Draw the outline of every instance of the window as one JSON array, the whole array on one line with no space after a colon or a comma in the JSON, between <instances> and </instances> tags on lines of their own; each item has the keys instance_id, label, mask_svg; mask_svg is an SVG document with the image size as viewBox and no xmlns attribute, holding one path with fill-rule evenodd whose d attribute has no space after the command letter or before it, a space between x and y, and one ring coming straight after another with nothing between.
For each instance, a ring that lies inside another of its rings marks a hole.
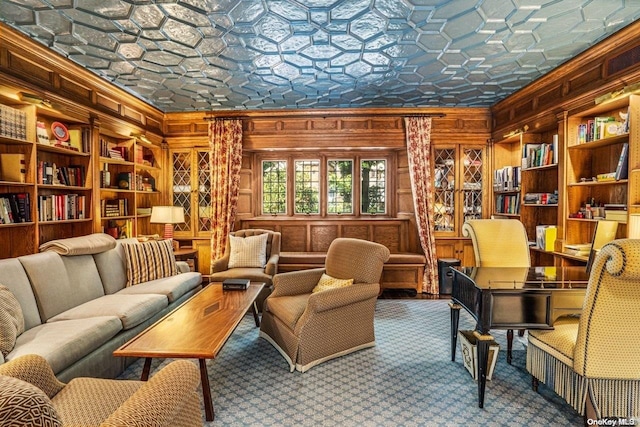
<instances>
[{"instance_id":1,"label":"window","mask_svg":"<svg viewBox=\"0 0 640 427\"><path fill-rule=\"evenodd\" d=\"M295 199L294 212L297 214L320 214L320 208L319 198L320 194L320 162L317 160L295 160L295 175L294 179L295 187Z\"/></svg>"},{"instance_id":2,"label":"window","mask_svg":"<svg viewBox=\"0 0 640 427\"><path fill-rule=\"evenodd\" d=\"M361 151L347 155L341 151L311 154L296 151L294 152L266 153L257 155L257 160L262 167L262 199L255 208L261 209L263 215L317 215L324 217L343 215L359 216L364 215L393 215L394 207L389 205L389 200L393 200L393 194L388 194L393 185L393 179L388 176L387 170L395 164L393 160L394 153L377 151L374 158Z\"/></svg>"},{"instance_id":3,"label":"window","mask_svg":"<svg viewBox=\"0 0 640 427\"><path fill-rule=\"evenodd\" d=\"M327 163L327 214L349 214L353 213L353 160L329 160Z\"/></svg>"},{"instance_id":4,"label":"window","mask_svg":"<svg viewBox=\"0 0 640 427\"><path fill-rule=\"evenodd\" d=\"M382 214L386 213L386 160L361 160L361 213L378 214Z\"/></svg>"},{"instance_id":5,"label":"window","mask_svg":"<svg viewBox=\"0 0 640 427\"><path fill-rule=\"evenodd\" d=\"M285 214L287 206L287 162L283 160L277 160L273 161L262 161L262 214Z\"/></svg>"}]
</instances>

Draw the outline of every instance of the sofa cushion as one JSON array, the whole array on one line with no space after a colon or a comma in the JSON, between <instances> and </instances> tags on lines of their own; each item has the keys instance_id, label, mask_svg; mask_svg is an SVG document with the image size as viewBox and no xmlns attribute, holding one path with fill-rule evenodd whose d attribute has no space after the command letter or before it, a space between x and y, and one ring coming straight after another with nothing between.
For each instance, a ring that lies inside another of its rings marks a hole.
<instances>
[{"instance_id":1,"label":"sofa cushion","mask_svg":"<svg viewBox=\"0 0 640 427\"><path fill-rule=\"evenodd\" d=\"M119 239L115 248L110 250L93 255L103 286L105 294L112 294L126 287L127 279L127 274L126 263L123 245L130 243L137 243L137 239Z\"/></svg>"},{"instance_id":2,"label":"sofa cushion","mask_svg":"<svg viewBox=\"0 0 640 427\"><path fill-rule=\"evenodd\" d=\"M322 292L322 291L344 287L349 286L353 284L353 279L341 279L335 278L323 273L320 279L315 287L313 288L312 293Z\"/></svg>"},{"instance_id":3,"label":"sofa cushion","mask_svg":"<svg viewBox=\"0 0 640 427\"><path fill-rule=\"evenodd\" d=\"M2 277L3 283L12 293L20 303L23 314L25 329L29 329L42 323L40 317L34 294L28 277L22 265L18 259L14 258L0 260L0 276Z\"/></svg>"},{"instance_id":4,"label":"sofa cushion","mask_svg":"<svg viewBox=\"0 0 640 427\"><path fill-rule=\"evenodd\" d=\"M167 297L169 303L172 303L191 291L197 288L202 282L202 274L195 272L188 272L169 277L154 280L139 284L135 286L127 287L121 290L116 294L121 295L154 294L163 295Z\"/></svg>"},{"instance_id":5,"label":"sofa cushion","mask_svg":"<svg viewBox=\"0 0 640 427\"><path fill-rule=\"evenodd\" d=\"M127 286L130 286L156 279L172 276L177 274L177 268L171 240L163 240L161 241L151 241L139 243L123 244L124 251L127 268Z\"/></svg>"},{"instance_id":6,"label":"sofa cushion","mask_svg":"<svg viewBox=\"0 0 640 427\"><path fill-rule=\"evenodd\" d=\"M47 360L53 370L57 374L91 352L98 348L122 330L122 324L116 316L103 316L81 319L46 323L27 330L17 338L15 348L7 355L6 360L10 360L25 354L39 354Z\"/></svg>"},{"instance_id":7,"label":"sofa cushion","mask_svg":"<svg viewBox=\"0 0 640 427\"><path fill-rule=\"evenodd\" d=\"M233 268L246 267L263 268L266 264L266 255L267 241L269 236L266 232L262 234L245 237L237 237L229 234L230 244L230 252L228 266L229 269Z\"/></svg>"},{"instance_id":8,"label":"sofa cushion","mask_svg":"<svg viewBox=\"0 0 640 427\"><path fill-rule=\"evenodd\" d=\"M24 319L20 305L16 298L6 286L0 284L0 352L5 356L14 348L17 337L24 332Z\"/></svg>"},{"instance_id":9,"label":"sofa cushion","mask_svg":"<svg viewBox=\"0 0 640 427\"><path fill-rule=\"evenodd\" d=\"M48 427L62 427L62 423L49 397L41 390L35 386L25 381L15 378L7 376L0 376L0 425L4 426L19 427L47 426Z\"/></svg>"},{"instance_id":10,"label":"sofa cushion","mask_svg":"<svg viewBox=\"0 0 640 427\"><path fill-rule=\"evenodd\" d=\"M168 306L168 301L165 295L150 294L138 295L131 295L113 294L111 295L106 295L68 310L55 316L48 320L49 323L54 322L103 316L114 316L120 319L122 323L122 328L126 330L138 325L161 311Z\"/></svg>"},{"instance_id":11,"label":"sofa cushion","mask_svg":"<svg viewBox=\"0 0 640 427\"><path fill-rule=\"evenodd\" d=\"M37 301L41 319L45 321L50 318L69 309L104 295L104 293L95 264L91 255L83 255L71 257L64 257L54 252L49 251L41 253L18 257L29 277L33 291Z\"/></svg>"}]
</instances>

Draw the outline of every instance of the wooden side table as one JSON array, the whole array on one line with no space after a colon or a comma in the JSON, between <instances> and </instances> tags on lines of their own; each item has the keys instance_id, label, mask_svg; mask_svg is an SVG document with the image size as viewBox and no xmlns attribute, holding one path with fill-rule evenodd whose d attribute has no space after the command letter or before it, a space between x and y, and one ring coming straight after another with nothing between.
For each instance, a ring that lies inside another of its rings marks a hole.
<instances>
[{"instance_id":1,"label":"wooden side table","mask_svg":"<svg viewBox=\"0 0 640 427\"><path fill-rule=\"evenodd\" d=\"M199 272L198 261L198 253L197 249L185 247L175 250L174 251L175 260L186 261L190 259L194 259L193 260L194 271Z\"/></svg>"}]
</instances>

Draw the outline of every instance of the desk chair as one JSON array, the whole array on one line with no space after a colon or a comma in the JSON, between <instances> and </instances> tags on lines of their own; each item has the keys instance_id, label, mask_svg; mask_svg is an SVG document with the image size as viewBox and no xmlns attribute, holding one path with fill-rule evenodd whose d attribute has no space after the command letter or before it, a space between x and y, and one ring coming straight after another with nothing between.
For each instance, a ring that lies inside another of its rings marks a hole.
<instances>
[{"instance_id":1,"label":"desk chair","mask_svg":"<svg viewBox=\"0 0 640 427\"><path fill-rule=\"evenodd\" d=\"M528 239L525 227L519 220L511 219L475 219L466 221L461 228L463 236L471 238L473 244L476 266L481 267L531 267ZM507 330L507 362L511 365L512 358L513 330Z\"/></svg>"}]
</instances>

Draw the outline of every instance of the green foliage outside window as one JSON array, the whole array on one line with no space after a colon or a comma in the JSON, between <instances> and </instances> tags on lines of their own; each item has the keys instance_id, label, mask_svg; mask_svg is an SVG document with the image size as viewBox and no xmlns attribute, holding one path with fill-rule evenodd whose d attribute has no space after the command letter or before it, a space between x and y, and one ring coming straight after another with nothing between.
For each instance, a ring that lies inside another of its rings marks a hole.
<instances>
[{"instance_id":1,"label":"green foliage outside window","mask_svg":"<svg viewBox=\"0 0 640 427\"><path fill-rule=\"evenodd\" d=\"M262 181L263 185L262 192L262 210L263 214L282 214L286 213L287 172L287 161L263 161L262 166Z\"/></svg>"},{"instance_id":2,"label":"green foliage outside window","mask_svg":"<svg viewBox=\"0 0 640 427\"><path fill-rule=\"evenodd\" d=\"M382 214L386 213L386 160L363 160L361 163L361 213Z\"/></svg>"},{"instance_id":3,"label":"green foliage outside window","mask_svg":"<svg viewBox=\"0 0 640 427\"><path fill-rule=\"evenodd\" d=\"M327 164L328 198L327 196L327 212L330 214L341 214L345 213L349 214L353 213L353 160L329 160Z\"/></svg>"}]
</instances>

